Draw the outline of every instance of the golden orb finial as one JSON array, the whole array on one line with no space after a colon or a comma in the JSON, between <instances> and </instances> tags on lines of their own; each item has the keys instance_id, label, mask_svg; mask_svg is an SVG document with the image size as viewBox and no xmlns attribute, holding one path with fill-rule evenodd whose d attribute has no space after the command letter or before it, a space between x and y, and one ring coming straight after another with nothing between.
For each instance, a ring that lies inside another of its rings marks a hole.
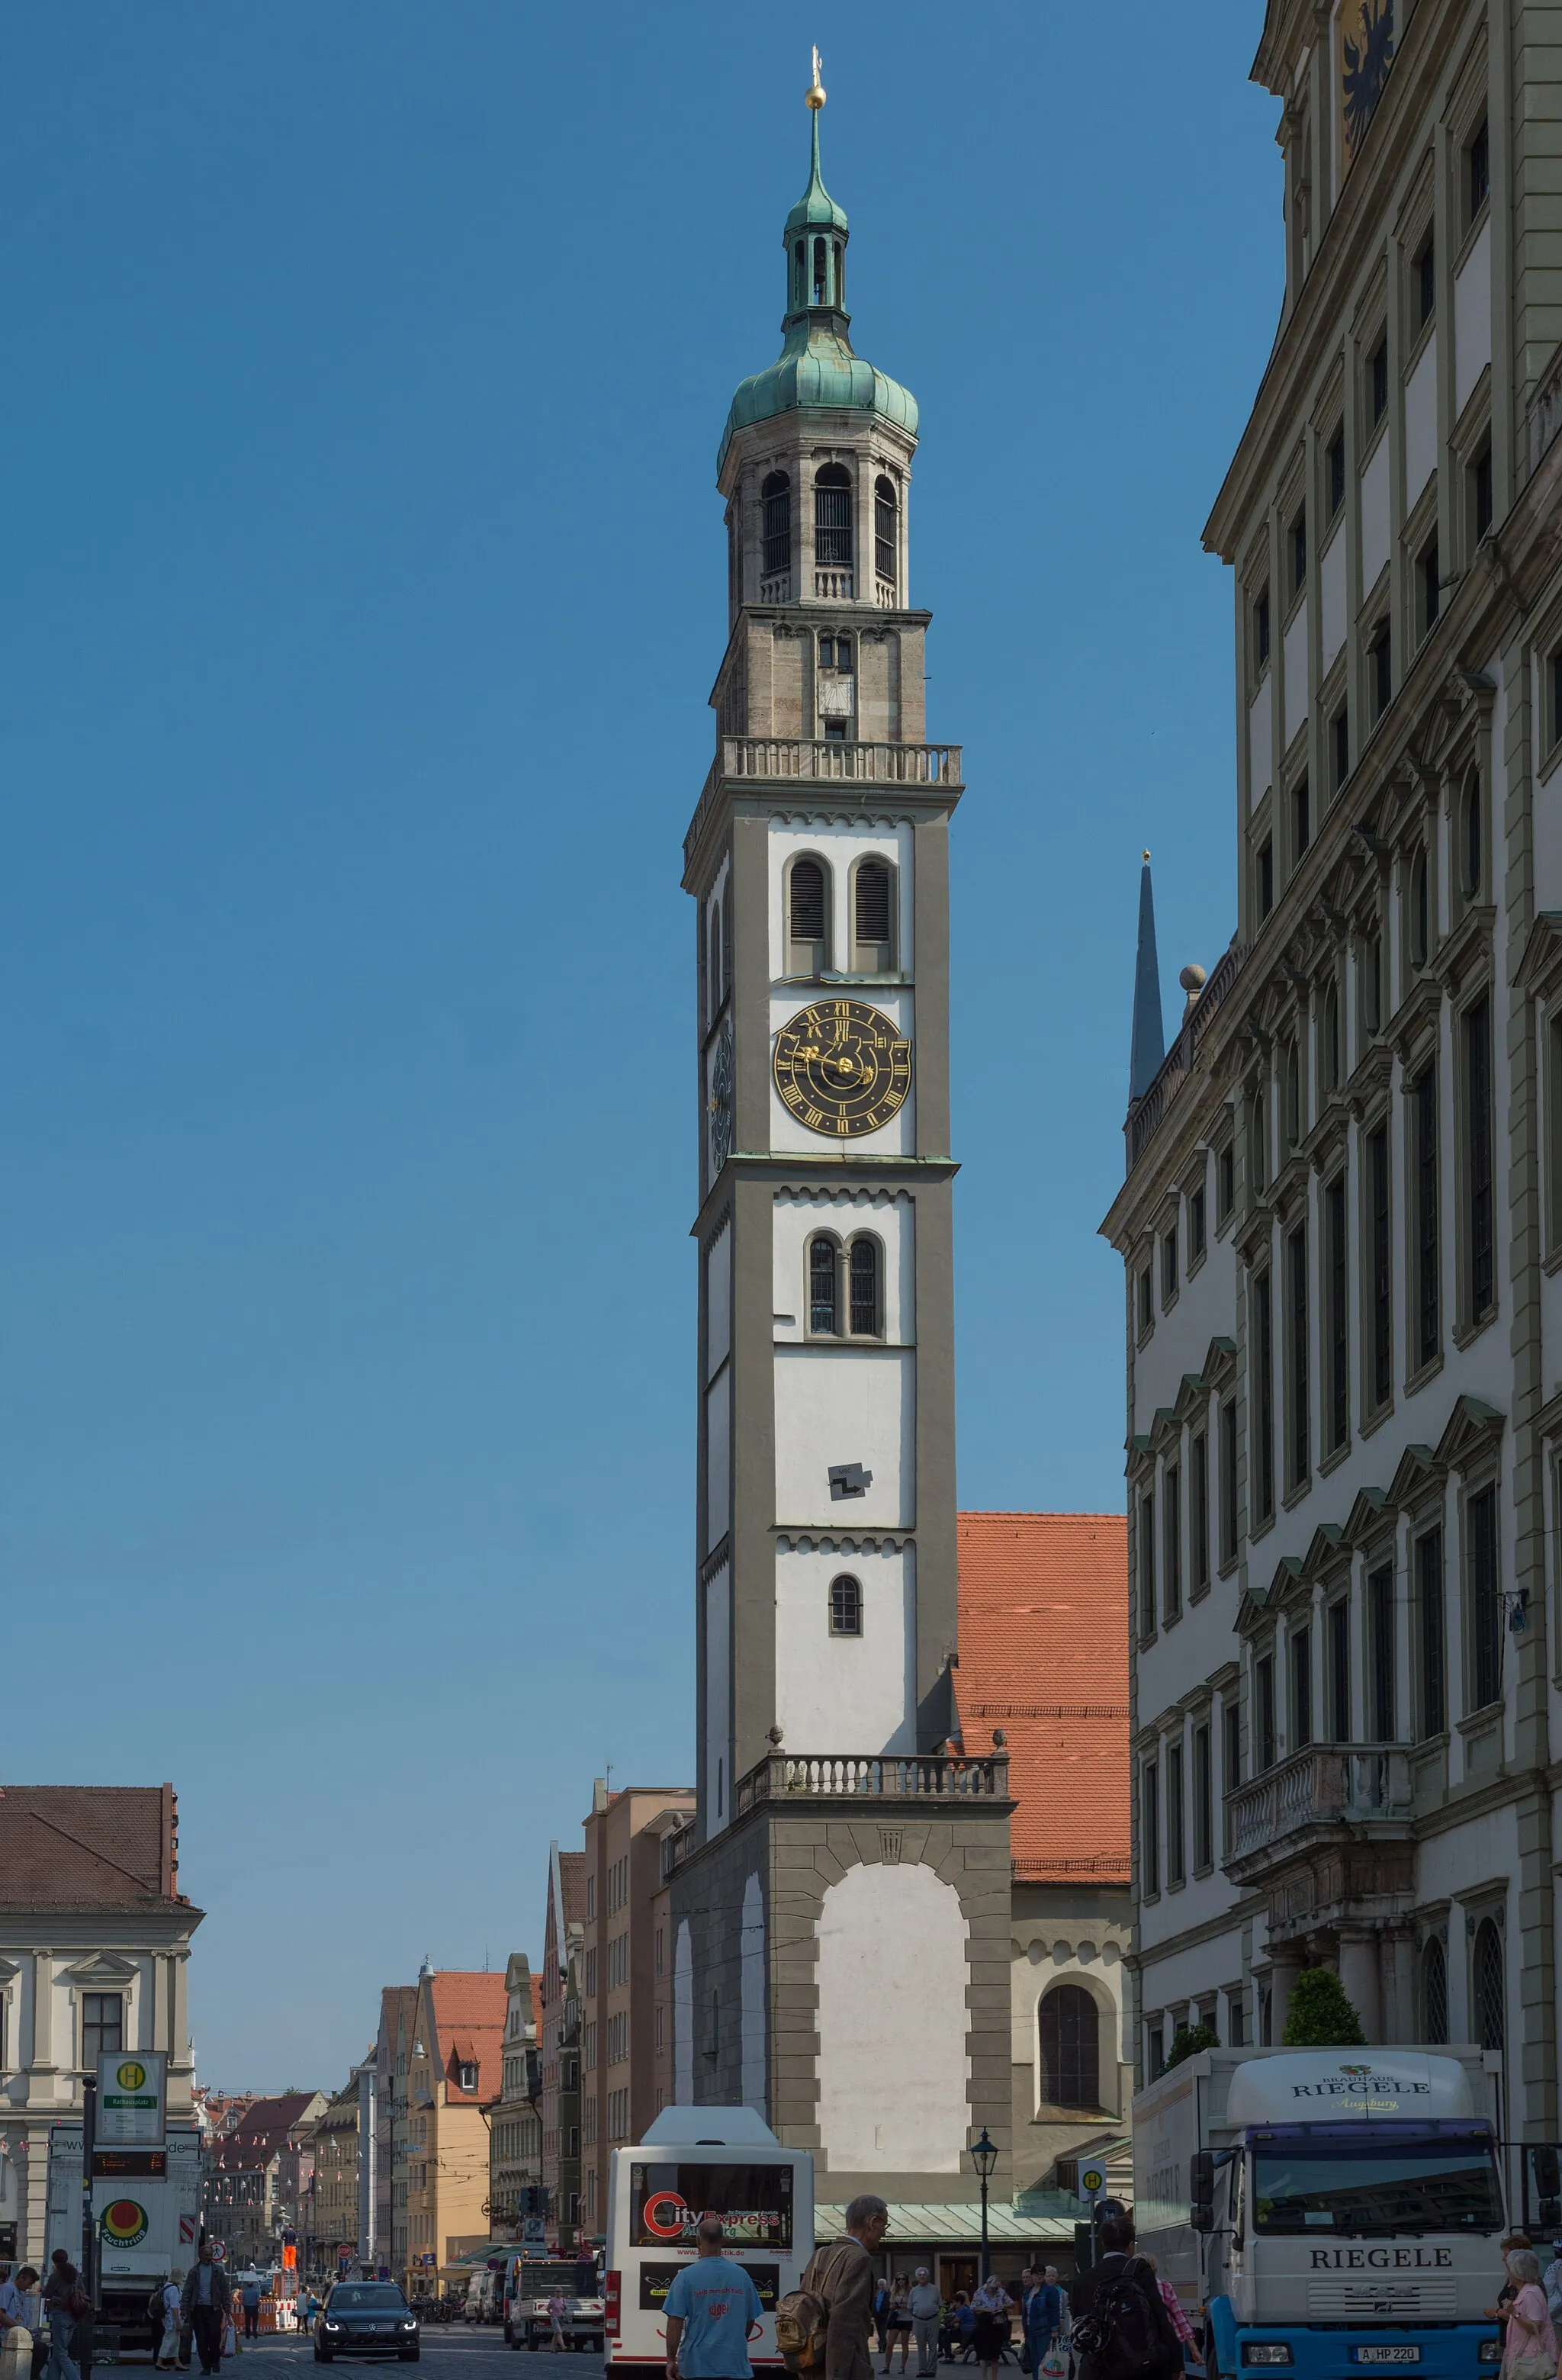
<instances>
[{"instance_id":1,"label":"golden orb finial","mask_svg":"<svg viewBox=\"0 0 1562 2380\"><path fill-rule=\"evenodd\" d=\"M812 50L813 73L811 85L805 94L806 103L810 110L817 111L822 108L826 103L827 95L821 80L821 63L818 50L816 43Z\"/></svg>"},{"instance_id":2,"label":"golden orb finial","mask_svg":"<svg viewBox=\"0 0 1562 2380\"><path fill-rule=\"evenodd\" d=\"M1143 852L1142 856L1144 863L1149 863L1152 855L1147 847Z\"/></svg>"}]
</instances>

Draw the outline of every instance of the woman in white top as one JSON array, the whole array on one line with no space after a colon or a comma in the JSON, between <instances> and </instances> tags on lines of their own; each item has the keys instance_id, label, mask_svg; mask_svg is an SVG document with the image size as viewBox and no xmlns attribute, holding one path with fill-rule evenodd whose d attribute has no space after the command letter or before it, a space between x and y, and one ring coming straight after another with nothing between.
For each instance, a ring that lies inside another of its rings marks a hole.
<instances>
[{"instance_id":1,"label":"woman in white top","mask_svg":"<svg viewBox=\"0 0 1562 2380\"><path fill-rule=\"evenodd\" d=\"M182 2321L182 2285L186 2275L181 2268L173 2268L163 2290L163 2334L158 2345L154 2361L157 2366L171 2367L177 2363Z\"/></svg>"}]
</instances>

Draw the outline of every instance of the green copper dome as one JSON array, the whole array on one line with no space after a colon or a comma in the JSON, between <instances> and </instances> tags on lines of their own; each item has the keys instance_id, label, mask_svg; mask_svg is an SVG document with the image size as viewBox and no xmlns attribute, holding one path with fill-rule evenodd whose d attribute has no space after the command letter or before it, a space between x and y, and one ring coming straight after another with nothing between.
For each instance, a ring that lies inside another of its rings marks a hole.
<instances>
[{"instance_id":1,"label":"green copper dome","mask_svg":"<svg viewBox=\"0 0 1562 2380\"><path fill-rule=\"evenodd\" d=\"M781 354L770 367L741 382L733 399L717 458L719 476L734 431L789 412L816 407L874 413L915 436L919 410L912 394L854 353L849 336L850 317L844 312L844 251L849 236L847 216L824 189L820 169L817 110L813 115L810 178L804 194L787 216L783 243L787 257L789 301Z\"/></svg>"}]
</instances>

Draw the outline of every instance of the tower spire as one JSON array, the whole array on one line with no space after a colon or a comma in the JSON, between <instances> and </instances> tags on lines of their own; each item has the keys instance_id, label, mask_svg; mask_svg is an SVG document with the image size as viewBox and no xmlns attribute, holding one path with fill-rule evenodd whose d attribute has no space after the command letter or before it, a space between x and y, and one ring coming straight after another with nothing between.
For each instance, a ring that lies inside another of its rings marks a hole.
<instances>
[{"instance_id":1,"label":"tower spire","mask_svg":"<svg viewBox=\"0 0 1562 2380\"><path fill-rule=\"evenodd\" d=\"M1165 1042L1149 852L1144 851L1140 892L1132 1039L1130 1104L1143 1099L1165 1057Z\"/></svg>"}]
</instances>

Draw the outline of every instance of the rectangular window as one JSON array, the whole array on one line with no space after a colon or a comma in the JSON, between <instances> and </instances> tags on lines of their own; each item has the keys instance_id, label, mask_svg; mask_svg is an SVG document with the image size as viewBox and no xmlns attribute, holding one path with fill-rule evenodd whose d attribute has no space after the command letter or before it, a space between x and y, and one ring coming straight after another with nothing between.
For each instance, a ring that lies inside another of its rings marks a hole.
<instances>
[{"instance_id":1,"label":"rectangular window","mask_svg":"<svg viewBox=\"0 0 1562 2380\"><path fill-rule=\"evenodd\" d=\"M1440 1735L1447 1726L1445 1630L1442 1529L1436 1526L1421 1536L1414 1546L1420 1659L1421 1739Z\"/></svg>"},{"instance_id":2,"label":"rectangular window","mask_svg":"<svg viewBox=\"0 0 1562 2380\"><path fill-rule=\"evenodd\" d=\"M1228 1796L1236 1791L1241 1781L1241 1714L1239 1705L1233 1700L1223 1705L1222 1722L1223 1751L1222 1792Z\"/></svg>"},{"instance_id":3,"label":"rectangular window","mask_svg":"<svg viewBox=\"0 0 1562 2380\"><path fill-rule=\"evenodd\" d=\"M1150 1760L1144 1765L1142 1771L1141 1873L1144 1895L1147 1898L1156 1896L1160 1889L1159 1843L1158 1769L1156 1761Z\"/></svg>"},{"instance_id":4,"label":"rectangular window","mask_svg":"<svg viewBox=\"0 0 1562 2380\"><path fill-rule=\"evenodd\" d=\"M1424 325L1431 318L1435 307L1435 250L1434 237L1429 233L1415 260L1413 268L1415 298L1418 328Z\"/></svg>"},{"instance_id":5,"label":"rectangular window","mask_svg":"<svg viewBox=\"0 0 1562 2380\"><path fill-rule=\"evenodd\" d=\"M1147 1638L1155 1633L1156 1622L1155 1557L1155 1497L1152 1489L1141 1498L1139 1512L1139 1539L1138 1553L1141 1637Z\"/></svg>"},{"instance_id":6,"label":"rectangular window","mask_svg":"<svg viewBox=\"0 0 1562 2380\"><path fill-rule=\"evenodd\" d=\"M1342 1175L1329 1184L1325 1193L1326 1244L1325 1259L1327 1269L1327 1322L1328 1374L1326 1385L1329 1452L1337 1452L1346 1442L1349 1426L1349 1293L1346 1185Z\"/></svg>"},{"instance_id":7,"label":"rectangular window","mask_svg":"<svg viewBox=\"0 0 1562 2380\"><path fill-rule=\"evenodd\" d=\"M1388 391L1388 359L1387 338L1385 332L1369 358L1368 376L1369 421L1374 428L1382 419L1387 409Z\"/></svg>"},{"instance_id":8,"label":"rectangular window","mask_svg":"<svg viewBox=\"0 0 1562 2380\"><path fill-rule=\"evenodd\" d=\"M1181 1504L1180 1466L1174 1463L1167 1466L1164 1475L1162 1506L1164 1539L1163 1590L1163 1614L1168 1624L1180 1616L1181 1597Z\"/></svg>"},{"instance_id":9,"label":"rectangular window","mask_svg":"<svg viewBox=\"0 0 1562 2380\"><path fill-rule=\"evenodd\" d=\"M122 1994L85 1992L81 2001L81 2063L83 2070L95 2074L100 2058L120 2052L124 2046L124 1999Z\"/></svg>"},{"instance_id":10,"label":"rectangular window","mask_svg":"<svg viewBox=\"0 0 1562 2380\"><path fill-rule=\"evenodd\" d=\"M1193 1437L1190 1446L1190 1565L1192 1591L1196 1594L1209 1585L1209 1488L1207 1435L1202 1431Z\"/></svg>"},{"instance_id":11,"label":"rectangular window","mask_svg":"<svg viewBox=\"0 0 1562 2380\"><path fill-rule=\"evenodd\" d=\"M1437 540L1433 538L1431 544L1422 547L1421 563L1421 633L1424 637L1428 629L1435 626L1443 601L1442 573L1437 562Z\"/></svg>"},{"instance_id":12,"label":"rectangular window","mask_svg":"<svg viewBox=\"0 0 1562 2380\"><path fill-rule=\"evenodd\" d=\"M1344 785L1350 775L1350 746L1348 710L1343 705L1335 715L1331 723L1331 737L1334 790L1338 793Z\"/></svg>"},{"instance_id":13,"label":"rectangular window","mask_svg":"<svg viewBox=\"0 0 1562 2380\"><path fill-rule=\"evenodd\" d=\"M1491 528L1494 515L1494 480L1492 450L1489 440L1469 467L1471 513L1474 541L1478 544Z\"/></svg>"},{"instance_id":14,"label":"rectangular window","mask_svg":"<svg viewBox=\"0 0 1562 2380\"><path fill-rule=\"evenodd\" d=\"M1396 1738L1396 1654L1392 1565L1384 1563L1370 1574L1367 1581L1367 1610L1372 1693L1371 1717L1374 1741L1391 1743Z\"/></svg>"},{"instance_id":15,"label":"rectangular window","mask_svg":"<svg viewBox=\"0 0 1562 2380\"><path fill-rule=\"evenodd\" d=\"M1562 1014L1551 1015L1547 1025L1545 1070L1547 1239L1548 1249L1554 1251L1562 1245Z\"/></svg>"},{"instance_id":16,"label":"rectangular window","mask_svg":"<svg viewBox=\"0 0 1562 2380\"><path fill-rule=\"evenodd\" d=\"M1257 856L1257 899L1260 920L1267 918L1272 910L1274 902L1273 839L1266 837L1260 847Z\"/></svg>"},{"instance_id":17,"label":"rectangular window","mask_svg":"<svg viewBox=\"0 0 1562 2380\"><path fill-rule=\"evenodd\" d=\"M1490 182L1489 134L1487 123L1483 122L1465 150L1466 172L1465 177L1466 224L1473 224L1489 193Z\"/></svg>"},{"instance_id":18,"label":"rectangular window","mask_svg":"<svg viewBox=\"0 0 1562 2380\"><path fill-rule=\"evenodd\" d=\"M1382 1030L1383 1015L1382 990L1383 975L1383 934L1378 930L1374 932L1364 943L1362 955L1361 984L1362 1020L1367 1035L1374 1037Z\"/></svg>"},{"instance_id":19,"label":"rectangular window","mask_svg":"<svg viewBox=\"0 0 1562 2380\"><path fill-rule=\"evenodd\" d=\"M1418 1366L1435 1360L1438 1353L1439 1305L1437 1097L1435 1065L1428 1067L1411 1088L1411 1111L1415 1158L1416 1270L1416 1359Z\"/></svg>"},{"instance_id":20,"label":"rectangular window","mask_svg":"<svg viewBox=\"0 0 1562 2380\"><path fill-rule=\"evenodd\" d=\"M1139 1272L1137 1286L1138 1329L1141 1335L1149 1331L1153 1323L1153 1285L1150 1267L1146 1266Z\"/></svg>"},{"instance_id":21,"label":"rectangular window","mask_svg":"<svg viewBox=\"0 0 1562 2380\"><path fill-rule=\"evenodd\" d=\"M1190 1262L1194 1263L1205 1254L1206 1242L1205 1191L1202 1186L1192 1192L1189 1202L1190 1244Z\"/></svg>"},{"instance_id":22,"label":"rectangular window","mask_svg":"<svg viewBox=\"0 0 1562 2380\"><path fill-rule=\"evenodd\" d=\"M1162 1299L1163 1306L1177 1295L1179 1284L1179 1256L1177 1229L1174 1225L1163 1235L1161 1245L1162 1280Z\"/></svg>"},{"instance_id":23,"label":"rectangular window","mask_svg":"<svg viewBox=\"0 0 1562 2380\"><path fill-rule=\"evenodd\" d=\"M1373 1404L1377 1409L1387 1403L1392 1389L1392 1265L1387 1123L1378 1126L1369 1136L1367 1146L1367 1182L1369 1199L1369 1257L1371 1279L1372 1367Z\"/></svg>"},{"instance_id":24,"label":"rectangular window","mask_svg":"<svg viewBox=\"0 0 1562 2380\"><path fill-rule=\"evenodd\" d=\"M1228 2002L1228 2043L1231 2047L1245 2046L1247 2040L1245 2002L1240 1990L1231 1994Z\"/></svg>"},{"instance_id":25,"label":"rectangular window","mask_svg":"<svg viewBox=\"0 0 1562 2380\"><path fill-rule=\"evenodd\" d=\"M1554 746L1562 735L1562 647L1549 656L1546 670L1547 710L1543 738L1547 747Z\"/></svg>"},{"instance_id":26,"label":"rectangular window","mask_svg":"<svg viewBox=\"0 0 1562 2380\"><path fill-rule=\"evenodd\" d=\"M1304 776L1292 790L1291 800L1293 855L1297 861L1305 854L1310 843L1310 795L1308 781Z\"/></svg>"},{"instance_id":27,"label":"rectangular window","mask_svg":"<svg viewBox=\"0 0 1562 2380\"><path fill-rule=\"evenodd\" d=\"M1254 674L1260 673L1268 662L1271 648L1269 589L1265 586L1255 599L1253 607L1253 661Z\"/></svg>"},{"instance_id":28,"label":"rectangular window","mask_svg":"<svg viewBox=\"0 0 1562 2380\"><path fill-rule=\"evenodd\" d=\"M1329 1688L1329 1739L1338 1745L1350 1742L1350 1603L1342 1597L1327 1608L1327 1648Z\"/></svg>"},{"instance_id":29,"label":"rectangular window","mask_svg":"<svg viewBox=\"0 0 1562 2380\"><path fill-rule=\"evenodd\" d=\"M1275 1765L1277 1752L1274 1660L1272 1655L1265 1655L1255 1664L1256 1721L1255 1772L1265 1773Z\"/></svg>"},{"instance_id":30,"label":"rectangular window","mask_svg":"<svg viewBox=\"0 0 1562 2380\"><path fill-rule=\"evenodd\" d=\"M1221 1560L1223 1567L1235 1560L1238 1543L1238 1419L1236 1403L1232 1399L1220 1406L1221 1506Z\"/></svg>"},{"instance_id":31,"label":"rectangular window","mask_svg":"<svg viewBox=\"0 0 1562 2380\"><path fill-rule=\"evenodd\" d=\"M1387 620L1378 624L1369 646L1369 681L1374 721L1382 717L1392 698L1392 674L1390 629Z\"/></svg>"},{"instance_id":32,"label":"rectangular window","mask_svg":"<svg viewBox=\"0 0 1562 2380\"><path fill-rule=\"evenodd\" d=\"M1218 1220L1222 1223L1229 1218L1234 1205L1234 1147L1229 1143L1220 1150L1217 1160L1217 1208Z\"/></svg>"},{"instance_id":33,"label":"rectangular window","mask_svg":"<svg viewBox=\"0 0 1562 2380\"><path fill-rule=\"evenodd\" d=\"M1291 1631L1289 1641L1290 1674L1291 1751L1309 1747L1313 1740L1311 1627L1303 1626Z\"/></svg>"},{"instance_id":34,"label":"rectangular window","mask_svg":"<svg viewBox=\"0 0 1562 2380\"><path fill-rule=\"evenodd\" d=\"M1254 1446L1253 1463L1257 1488L1258 1516L1261 1521L1272 1521L1275 1515L1275 1372L1274 1319L1268 1273L1260 1273L1253 1284L1254 1378L1253 1394Z\"/></svg>"},{"instance_id":35,"label":"rectangular window","mask_svg":"<svg viewBox=\"0 0 1562 2380\"><path fill-rule=\"evenodd\" d=\"M1172 1744L1167 1752L1167 1864L1168 1883L1181 1884L1185 1880L1183 1785L1183 1752L1181 1744Z\"/></svg>"},{"instance_id":36,"label":"rectangular window","mask_svg":"<svg viewBox=\"0 0 1562 2380\"><path fill-rule=\"evenodd\" d=\"M1213 1817L1211 1730L1208 1722L1194 1728L1193 1735L1193 1863L1196 1873L1206 1869L1213 1864Z\"/></svg>"},{"instance_id":37,"label":"rectangular window","mask_svg":"<svg viewBox=\"0 0 1562 2380\"><path fill-rule=\"evenodd\" d=\"M1483 993L1466 1012L1463 1020L1467 1114L1468 1280L1471 1319L1478 1322L1492 1310L1495 1302L1494 1190L1493 1137L1491 1094L1490 998Z\"/></svg>"},{"instance_id":38,"label":"rectangular window","mask_svg":"<svg viewBox=\"0 0 1562 2380\"><path fill-rule=\"evenodd\" d=\"M1310 1409L1308 1277L1307 1232L1304 1224L1292 1231L1288 1242L1288 1264L1290 1279L1290 1432L1291 1486L1304 1482L1310 1471Z\"/></svg>"},{"instance_id":39,"label":"rectangular window","mask_svg":"<svg viewBox=\"0 0 1562 2380\"><path fill-rule=\"evenodd\" d=\"M1337 430L1326 449L1326 480L1328 512L1331 520L1338 512L1344 499L1346 476L1345 431L1342 423Z\"/></svg>"},{"instance_id":40,"label":"rectangular window","mask_svg":"<svg viewBox=\"0 0 1562 2380\"><path fill-rule=\"evenodd\" d=\"M1305 586L1307 574L1308 549L1306 516L1304 507L1295 517L1290 526L1290 540L1292 592L1299 591Z\"/></svg>"},{"instance_id":41,"label":"rectangular window","mask_svg":"<svg viewBox=\"0 0 1562 2380\"><path fill-rule=\"evenodd\" d=\"M1469 1601L1471 1650L1472 1708L1481 1708L1497 1701L1501 1693L1501 1612L1497 1587L1496 1492L1494 1485L1469 1499L1467 1521L1470 1591Z\"/></svg>"}]
</instances>

